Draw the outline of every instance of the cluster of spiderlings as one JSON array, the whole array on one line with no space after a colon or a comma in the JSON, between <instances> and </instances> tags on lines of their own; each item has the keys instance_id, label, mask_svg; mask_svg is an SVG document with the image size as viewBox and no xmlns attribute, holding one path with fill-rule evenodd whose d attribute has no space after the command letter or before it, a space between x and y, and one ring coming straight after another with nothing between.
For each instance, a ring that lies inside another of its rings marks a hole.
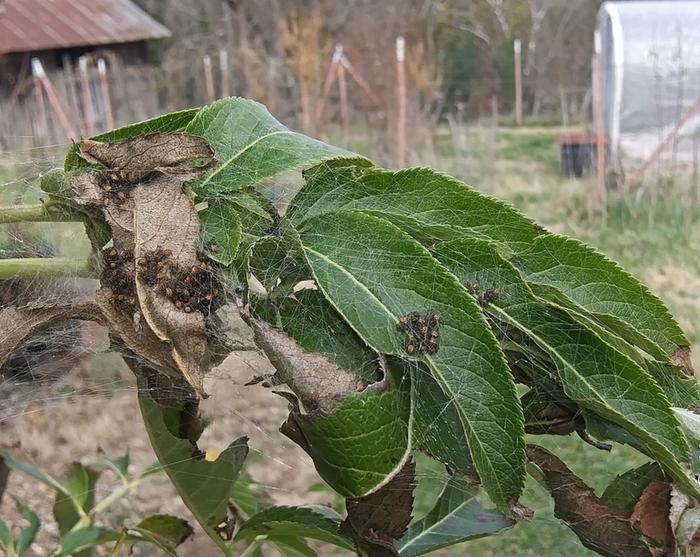
<instances>
[{"instance_id":1,"label":"cluster of spiderlings","mask_svg":"<svg viewBox=\"0 0 700 557\"><path fill-rule=\"evenodd\" d=\"M171 265L170 259L172 255L172 250L159 248L153 252L147 253L137 259L137 263L139 267L139 279L150 286L155 286L169 270Z\"/></svg>"},{"instance_id":2,"label":"cluster of spiderlings","mask_svg":"<svg viewBox=\"0 0 700 557\"><path fill-rule=\"evenodd\" d=\"M106 206L112 203L119 205L123 204L130 196L130 193L134 186L129 181L125 179L123 175L115 171L105 171L99 173L98 185L102 192L102 205Z\"/></svg>"},{"instance_id":3,"label":"cluster of spiderlings","mask_svg":"<svg viewBox=\"0 0 700 557\"><path fill-rule=\"evenodd\" d=\"M108 249L103 252L104 266L101 277L102 284L112 290L116 302L122 304L130 304L132 305L136 303L134 284L135 272L133 251L129 249Z\"/></svg>"},{"instance_id":4,"label":"cluster of spiderlings","mask_svg":"<svg viewBox=\"0 0 700 557\"><path fill-rule=\"evenodd\" d=\"M477 303L483 307L485 307L496 300L501 295L501 288L494 288L483 290L475 283L469 282L465 284L465 289L476 299Z\"/></svg>"},{"instance_id":5,"label":"cluster of spiderlings","mask_svg":"<svg viewBox=\"0 0 700 557\"><path fill-rule=\"evenodd\" d=\"M409 336L406 349L409 354L418 353L434 354L438 349L440 318L439 314L430 314L423 317L418 312L414 312L399 318L399 327Z\"/></svg>"},{"instance_id":6,"label":"cluster of spiderlings","mask_svg":"<svg viewBox=\"0 0 700 557\"><path fill-rule=\"evenodd\" d=\"M176 308L187 313L198 311L207 316L221 307L225 301L223 289L216 267L206 260L203 255L198 254L199 261L185 273L178 273L177 277L164 282L161 288L165 297L172 301Z\"/></svg>"}]
</instances>

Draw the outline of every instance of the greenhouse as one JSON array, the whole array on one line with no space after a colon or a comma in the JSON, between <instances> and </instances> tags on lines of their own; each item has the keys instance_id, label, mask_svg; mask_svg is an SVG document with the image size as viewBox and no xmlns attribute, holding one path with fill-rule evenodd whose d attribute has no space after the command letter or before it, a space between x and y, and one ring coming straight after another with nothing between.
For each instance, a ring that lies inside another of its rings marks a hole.
<instances>
[{"instance_id":1,"label":"greenhouse","mask_svg":"<svg viewBox=\"0 0 700 557\"><path fill-rule=\"evenodd\" d=\"M608 138L611 161L628 171L645 163L656 162L663 167L693 162L698 146L697 135L700 130L700 1L683 0L679 1L636 1L603 3L598 16L597 30L599 34L602 59L603 91L602 100L606 134Z\"/></svg>"}]
</instances>

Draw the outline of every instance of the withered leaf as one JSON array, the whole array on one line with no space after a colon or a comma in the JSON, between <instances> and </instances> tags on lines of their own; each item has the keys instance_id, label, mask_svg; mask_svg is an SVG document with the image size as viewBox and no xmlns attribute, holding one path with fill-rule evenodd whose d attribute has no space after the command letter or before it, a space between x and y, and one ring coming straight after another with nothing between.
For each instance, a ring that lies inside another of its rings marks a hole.
<instances>
[{"instance_id":1,"label":"withered leaf","mask_svg":"<svg viewBox=\"0 0 700 557\"><path fill-rule=\"evenodd\" d=\"M205 319L203 313L196 311L185 312L183 307L179 308L163 293L163 282L168 278L187 272L200 264L197 254L197 243L202 231L193 201L182 192L182 183L187 180L187 175L176 176L160 175L146 186L138 187L135 193L134 227L135 233L136 289L140 306L149 326L159 339L172 344L172 357L188 381L199 393L203 392L203 375L208 364L208 343L205 331ZM165 257L160 275L155 277L144 277L149 261L159 250Z\"/></svg>"},{"instance_id":2,"label":"withered leaf","mask_svg":"<svg viewBox=\"0 0 700 557\"><path fill-rule=\"evenodd\" d=\"M394 542L404 534L412 518L413 498L413 491L415 487L415 464L413 460L409 460L400 472L385 485L374 493L360 498L350 498L346 499L347 517L341 525L340 531L353 538L360 553L369 557L399 557Z\"/></svg>"},{"instance_id":3,"label":"withered leaf","mask_svg":"<svg viewBox=\"0 0 700 557\"><path fill-rule=\"evenodd\" d=\"M253 330L256 344L263 350L277 371L279 376L294 392L307 410L319 410L326 413L338 405L344 394L355 391L362 385L361 378L341 367L331 359L320 354L305 351L297 342L285 333L273 328L261 320L251 318L247 319Z\"/></svg>"},{"instance_id":4,"label":"withered leaf","mask_svg":"<svg viewBox=\"0 0 700 557\"><path fill-rule=\"evenodd\" d=\"M207 141L200 137L187 134L169 133L158 133L142 136L120 143L111 143L85 139L78 144L80 156L91 163L101 165L107 168L121 172L129 182L136 183L152 172L156 171L164 173L189 173L210 167L215 159L213 150Z\"/></svg>"},{"instance_id":5,"label":"withered leaf","mask_svg":"<svg viewBox=\"0 0 700 557\"><path fill-rule=\"evenodd\" d=\"M115 144L84 139L79 145L79 154L88 161L105 169L73 176L72 184L76 202L102 214L112 231L113 248L104 250L105 266L101 278L100 305L126 348L144 358L157 368L179 370L196 391L203 396L203 375L211 366L209 341L205 331L207 315L214 310L214 297L224 294L212 286L212 292L198 293L197 305L191 305L173 297L173 285L204 265L213 276L214 269L201 262L198 253L200 223L193 203L182 191L183 184L200 176L215 160L213 150L204 138L184 134L151 134ZM187 301L191 293L184 284L181 297Z\"/></svg>"},{"instance_id":6,"label":"withered leaf","mask_svg":"<svg viewBox=\"0 0 700 557\"><path fill-rule=\"evenodd\" d=\"M6 362L8 358L32 336L37 333L58 323L72 319L81 319L102 322L102 315L93 298L85 295L69 300L64 298L45 301L40 305L17 308L10 306L0 311L0 367Z\"/></svg>"},{"instance_id":7,"label":"withered leaf","mask_svg":"<svg viewBox=\"0 0 700 557\"><path fill-rule=\"evenodd\" d=\"M560 459L545 449L535 445L527 445L527 457L540 468L546 479L546 483L555 504L555 516L563 521L579 538L584 546L606 557L651 557L657 555L656 549L671 550L665 544L666 540L648 539L633 527L635 523L627 512L605 504L598 498L590 487L572 472L568 468ZM653 529L649 528L650 535Z\"/></svg>"}]
</instances>

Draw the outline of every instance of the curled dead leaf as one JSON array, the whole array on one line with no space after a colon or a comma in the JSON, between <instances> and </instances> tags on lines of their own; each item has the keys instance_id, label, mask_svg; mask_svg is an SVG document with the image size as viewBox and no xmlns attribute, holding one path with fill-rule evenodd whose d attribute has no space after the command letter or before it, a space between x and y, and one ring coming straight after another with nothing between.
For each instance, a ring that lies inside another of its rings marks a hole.
<instances>
[{"instance_id":1,"label":"curled dead leaf","mask_svg":"<svg viewBox=\"0 0 700 557\"><path fill-rule=\"evenodd\" d=\"M214 151L204 138L184 134L152 134L117 143L84 140L78 145L80 155L86 160L103 168L74 176L71 181L75 201L94 212L99 212L112 230L113 245L103 251L104 267L101 277L100 305L126 348L161 370L177 369L200 396L204 396L203 377L213 364L207 330L207 317L223 304L224 292L216 266L206 261L199 253L200 225L194 203L181 191L185 182L196 179L215 162Z\"/></svg>"},{"instance_id":2,"label":"curled dead leaf","mask_svg":"<svg viewBox=\"0 0 700 557\"><path fill-rule=\"evenodd\" d=\"M416 484L414 461L409 460L400 471L383 487L367 496L358 498L350 498L346 499L347 517L341 524L340 531L352 537L356 544L359 554L371 557L399 557L394 542L404 534L412 518L413 498L413 491Z\"/></svg>"}]
</instances>

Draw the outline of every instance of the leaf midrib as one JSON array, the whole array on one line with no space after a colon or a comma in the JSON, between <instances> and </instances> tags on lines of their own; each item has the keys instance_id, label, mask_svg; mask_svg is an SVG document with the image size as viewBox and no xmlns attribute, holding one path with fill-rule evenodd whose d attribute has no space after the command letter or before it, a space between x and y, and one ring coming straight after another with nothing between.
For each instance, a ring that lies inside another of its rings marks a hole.
<instances>
[{"instance_id":1,"label":"leaf midrib","mask_svg":"<svg viewBox=\"0 0 700 557\"><path fill-rule=\"evenodd\" d=\"M268 133L258 138L241 149L234 154L223 163L221 164L201 182L201 186L204 186L214 179L215 176L222 172L239 157L248 150L263 140L272 136L286 134L293 134L297 133L290 130L282 130Z\"/></svg>"},{"instance_id":2,"label":"leaf midrib","mask_svg":"<svg viewBox=\"0 0 700 557\"><path fill-rule=\"evenodd\" d=\"M446 522L459 512L462 508L470 503L474 499L473 495L469 500L463 502L458 505L441 519L435 522L428 528L424 529L416 536L409 540L399 548L396 548L400 551L415 545L417 540L432 532L445 522ZM427 515L423 520L428 519L430 515ZM446 485L445 490L449 489L449 485Z\"/></svg>"}]
</instances>

